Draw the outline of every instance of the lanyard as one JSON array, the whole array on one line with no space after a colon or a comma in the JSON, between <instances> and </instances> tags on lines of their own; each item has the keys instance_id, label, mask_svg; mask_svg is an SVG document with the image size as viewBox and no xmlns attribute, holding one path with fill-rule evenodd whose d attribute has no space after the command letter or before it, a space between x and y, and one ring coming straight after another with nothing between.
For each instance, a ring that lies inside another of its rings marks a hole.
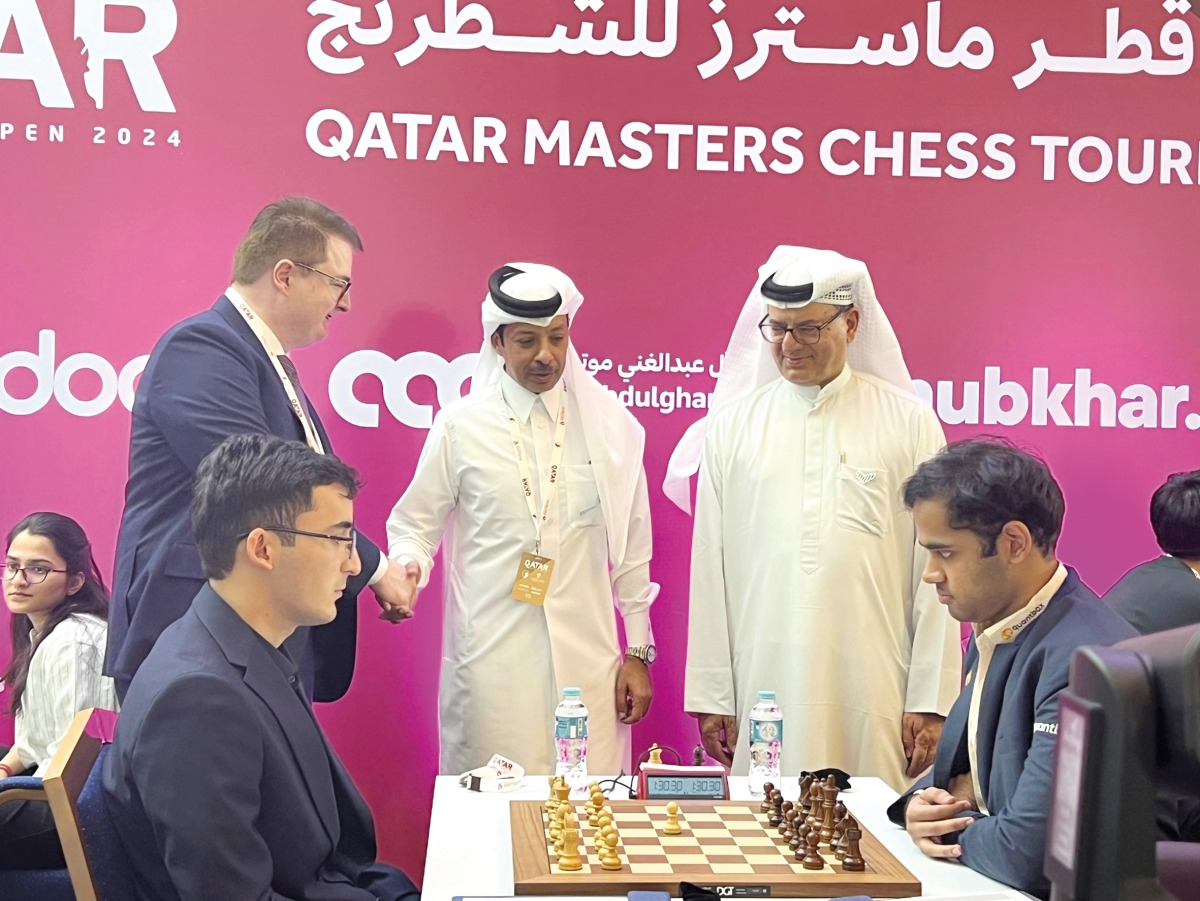
<instances>
[{"instance_id":1,"label":"lanyard","mask_svg":"<svg viewBox=\"0 0 1200 901\"><path fill-rule=\"evenodd\" d=\"M306 413L292 381L287 375L279 361L279 356L283 354L284 350L278 339L270 329L237 292L231 288L225 293L261 343L278 375L294 412L303 428L307 445L317 453L324 454L325 450L315 428Z\"/></svg>"},{"instance_id":2,"label":"lanyard","mask_svg":"<svg viewBox=\"0 0 1200 901\"><path fill-rule=\"evenodd\" d=\"M540 554L540 540L542 528L547 519L557 482L562 458L566 426L566 415L567 399L564 391L562 395L554 437L554 446L551 454L547 484L543 486L542 495L544 501L540 518L537 510L532 491L533 478L517 421L501 390L501 398L506 407L508 423L522 484L522 489L535 530L535 541L534 554Z\"/></svg>"}]
</instances>

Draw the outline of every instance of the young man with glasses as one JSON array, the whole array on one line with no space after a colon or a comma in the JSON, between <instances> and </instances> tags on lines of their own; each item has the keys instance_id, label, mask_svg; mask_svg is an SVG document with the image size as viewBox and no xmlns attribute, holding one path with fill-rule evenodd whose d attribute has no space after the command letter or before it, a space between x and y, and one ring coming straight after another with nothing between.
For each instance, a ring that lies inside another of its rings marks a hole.
<instances>
[{"instance_id":1,"label":"young man with glasses","mask_svg":"<svg viewBox=\"0 0 1200 901\"><path fill-rule=\"evenodd\" d=\"M247 433L224 441L199 464L191 517L202 567L208 579L185 614L165 630L134 678L125 700L104 774L106 801L134 875L139 900L283 898L319 901L416 901L419 892L402 872L377 861L372 814L327 739L300 685L297 663L287 652L286 641L295 630L332 622L347 582L359 573L352 508L358 484L354 471L331 456L318 454L298 442Z\"/></svg>"},{"instance_id":2,"label":"young man with glasses","mask_svg":"<svg viewBox=\"0 0 1200 901\"><path fill-rule=\"evenodd\" d=\"M357 232L342 216L314 200L288 197L261 210L235 253L232 284L209 310L175 325L156 344L139 384L134 402L126 501L118 541L106 668L122 694L163 628L182 615L203 583L198 554L187 525L192 482L199 461L227 436L242 433L271 434L304 442L317 453L332 454L329 439L302 387L289 353L326 338L334 316L350 311L352 254L363 247ZM346 691L353 671L357 615L353 599L369 583L390 621L398 622L410 615L416 577L392 566L365 535L357 543L363 571L348 581L345 598L333 623L316 630L299 629L289 645L316 700L335 700Z\"/></svg>"},{"instance_id":3,"label":"young man with glasses","mask_svg":"<svg viewBox=\"0 0 1200 901\"><path fill-rule=\"evenodd\" d=\"M917 466L945 443L934 412L916 397L894 333L877 301L865 265L834 252L783 246L762 267L729 343L710 416L690 428L672 457L664 490L688 510L688 477L698 469L684 707L698 718L700 735L710 756L742 773L748 766L747 716L759 689L773 689L784 713L783 772L835 767L854 774L878 776L899 790L931 763L942 720L957 693L960 657L957 626L919 579L925 556L899 498L899 487Z\"/></svg>"}]
</instances>

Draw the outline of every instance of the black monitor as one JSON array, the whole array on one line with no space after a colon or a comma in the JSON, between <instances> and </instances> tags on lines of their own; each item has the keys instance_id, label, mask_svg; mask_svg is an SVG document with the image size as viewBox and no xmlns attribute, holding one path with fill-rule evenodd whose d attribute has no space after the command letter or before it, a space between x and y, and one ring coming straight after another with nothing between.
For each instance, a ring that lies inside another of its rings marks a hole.
<instances>
[{"instance_id":1,"label":"black monitor","mask_svg":"<svg viewBox=\"0 0 1200 901\"><path fill-rule=\"evenodd\" d=\"M1183 897L1166 878L1161 880L1156 858L1156 794L1200 798L1200 624L1135 638L1110 647L1079 647L1072 659L1069 685L1060 700L1056 758L1045 857L1045 872L1053 885L1051 901L1150 901ZM1191 892L1200 884L1200 845L1197 849Z\"/></svg>"}]
</instances>

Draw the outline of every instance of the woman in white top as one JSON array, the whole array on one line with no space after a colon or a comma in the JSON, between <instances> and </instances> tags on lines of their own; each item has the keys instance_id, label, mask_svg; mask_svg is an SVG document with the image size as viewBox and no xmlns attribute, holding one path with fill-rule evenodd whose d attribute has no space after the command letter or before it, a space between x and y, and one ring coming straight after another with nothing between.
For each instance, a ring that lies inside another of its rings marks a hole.
<instances>
[{"instance_id":1,"label":"woman in white top","mask_svg":"<svg viewBox=\"0 0 1200 901\"><path fill-rule=\"evenodd\" d=\"M49 763L77 711L91 707L117 709L113 681L101 675L107 632L108 595L95 563L86 535L76 521L56 513L40 512L27 516L9 532L3 577L4 597L10 613L12 656L3 677L3 695L15 721L15 744L0 757L0 778L21 774L37 775ZM0 868L30 869L65 866L48 805L37 801L0 804Z\"/></svg>"}]
</instances>

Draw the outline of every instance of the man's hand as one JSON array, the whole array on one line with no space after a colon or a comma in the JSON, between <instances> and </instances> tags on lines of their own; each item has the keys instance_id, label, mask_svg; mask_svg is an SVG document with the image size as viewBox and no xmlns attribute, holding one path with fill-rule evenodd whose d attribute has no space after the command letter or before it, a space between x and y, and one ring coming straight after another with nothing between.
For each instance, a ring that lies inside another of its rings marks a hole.
<instances>
[{"instance_id":1,"label":"man's hand","mask_svg":"<svg viewBox=\"0 0 1200 901\"><path fill-rule=\"evenodd\" d=\"M738 734L736 717L730 715L701 713L698 717L698 725L701 741L707 754L712 758L727 767L731 768Z\"/></svg>"},{"instance_id":2,"label":"man's hand","mask_svg":"<svg viewBox=\"0 0 1200 901\"><path fill-rule=\"evenodd\" d=\"M638 722L648 711L653 695L652 685L647 665L637 658L626 656L618 671L615 689L616 712L620 721L628 726Z\"/></svg>"},{"instance_id":3,"label":"man's hand","mask_svg":"<svg viewBox=\"0 0 1200 901\"><path fill-rule=\"evenodd\" d=\"M414 560L401 567L398 563L391 561L382 579L371 587L382 610L379 618L395 624L402 622L413 616L413 610L418 592L417 585L420 575L420 568Z\"/></svg>"},{"instance_id":4,"label":"man's hand","mask_svg":"<svg viewBox=\"0 0 1200 901\"><path fill-rule=\"evenodd\" d=\"M904 753L909 762L905 774L911 778L917 777L933 763L938 742L945 718L934 713L922 713L904 712L902 718L902 741Z\"/></svg>"},{"instance_id":5,"label":"man's hand","mask_svg":"<svg viewBox=\"0 0 1200 901\"><path fill-rule=\"evenodd\" d=\"M961 813L971 808L971 801L958 799L943 789L931 787L923 790L912 797L906 809L906 829L912 840L923 853L932 858L953 859L962 855L961 845L943 843L942 836L968 828L974 819L970 817L959 817Z\"/></svg>"}]
</instances>

